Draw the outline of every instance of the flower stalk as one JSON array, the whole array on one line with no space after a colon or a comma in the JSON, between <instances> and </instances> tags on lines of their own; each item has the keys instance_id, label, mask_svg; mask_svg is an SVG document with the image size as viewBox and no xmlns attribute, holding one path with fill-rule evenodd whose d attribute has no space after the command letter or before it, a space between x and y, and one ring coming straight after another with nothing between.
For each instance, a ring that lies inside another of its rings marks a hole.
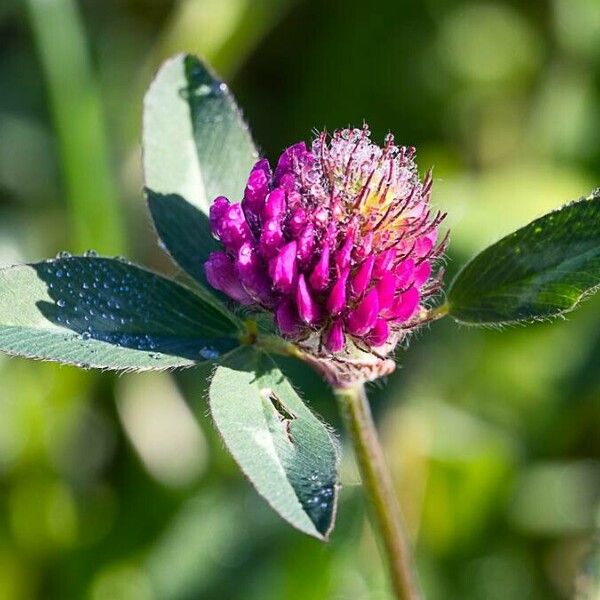
<instances>
[{"instance_id":1,"label":"flower stalk","mask_svg":"<svg viewBox=\"0 0 600 600\"><path fill-rule=\"evenodd\" d=\"M371 504L373 524L380 536L390 572L392 586L397 600L417 600L421 597L413 568L410 549L390 473L386 465L382 449L370 409L364 385L358 385L353 387L337 388L335 392L355 454L360 471L364 490Z\"/></svg>"},{"instance_id":2,"label":"flower stalk","mask_svg":"<svg viewBox=\"0 0 600 600\"><path fill-rule=\"evenodd\" d=\"M449 302L446 302L429 311L428 318L429 321L433 321L438 320L448 315L450 308Z\"/></svg>"}]
</instances>

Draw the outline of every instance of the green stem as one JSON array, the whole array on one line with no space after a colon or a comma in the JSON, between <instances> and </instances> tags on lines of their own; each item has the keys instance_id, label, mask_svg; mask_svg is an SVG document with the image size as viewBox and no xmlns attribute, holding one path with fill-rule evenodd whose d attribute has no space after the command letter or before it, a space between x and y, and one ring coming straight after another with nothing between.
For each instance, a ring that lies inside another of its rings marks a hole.
<instances>
[{"instance_id":1,"label":"green stem","mask_svg":"<svg viewBox=\"0 0 600 600\"><path fill-rule=\"evenodd\" d=\"M256 330L256 323L246 321L246 326L247 330L241 339L242 343L247 344L252 344L264 351L281 355L293 357L299 359L304 359L304 353L294 344L285 340L281 336L259 333Z\"/></svg>"},{"instance_id":2,"label":"green stem","mask_svg":"<svg viewBox=\"0 0 600 600\"><path fill-rule=\"evenodd\" d=\"M449 314L450 306L448 302L445 303L437 307L429 312L429 317L432 321L440 319L448 315Z\"/></svg>"},{"instance_id":3,"label":"green stem","mask_svg":"<svg viewBox=\"0 0 600 600\"><path fill-rule=\"evenodd\" d=\"M396 497L390 473L386 464L363 384L350 388L340 388L335 390L339 403L354 450L360 471L364 490L370 501L373 515L374 527L379 531L388 563L395 596L399 600L418 600L420 595L413 569L409 546L404 529L400 510Z\"/></svg>"},{"instance_id":4,"label":"green stem","mask_svg":"<svg viewBox=\"0 0 600 600\"><path fill-rule=\"evenodd\" d=\"M75 0L27 0L29 18L41 65L46 81L53 121L61 155L63 172L73 230L72 249L79 253L91 247L104 254L120 254L125 249L119 204L109 158L100 94L93 74L84 32Z\"/></svg>"}]
</instances>

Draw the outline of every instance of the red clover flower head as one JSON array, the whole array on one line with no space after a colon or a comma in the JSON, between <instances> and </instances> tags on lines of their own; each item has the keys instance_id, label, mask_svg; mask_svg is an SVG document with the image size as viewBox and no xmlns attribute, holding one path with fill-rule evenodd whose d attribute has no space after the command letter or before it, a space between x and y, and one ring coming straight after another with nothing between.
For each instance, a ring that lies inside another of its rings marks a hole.
<instances>
[{"instance_id":1,"label":"red clover flower head","mask_svg":"<svg viewBox=\"0 0 600 600\"><path fill-rule=\"evenodd\" d=\"M211 254L205 265L206 276L211 285L243 305L259 307L274 313L276 325L283 336L310 347L315 355L337 357L357 351L384 356L412 330L426 320L428 298L440 289L441 273L432 277L432 268L443 253L447 238L437 245L438 228L445 215L431 212L430 201L432 180L430 171L420 182L413 147L396 147L392 134L388 135L382 148L371 142L369 128L336 130L330 139L326 133L319 134L308 149L303 141L283 151L273 174L267 159L259 160L251 171L241 203L232 203L224 197L216 197L210 211L211 230L225 248Z\"/></svg>"}]
</instances>

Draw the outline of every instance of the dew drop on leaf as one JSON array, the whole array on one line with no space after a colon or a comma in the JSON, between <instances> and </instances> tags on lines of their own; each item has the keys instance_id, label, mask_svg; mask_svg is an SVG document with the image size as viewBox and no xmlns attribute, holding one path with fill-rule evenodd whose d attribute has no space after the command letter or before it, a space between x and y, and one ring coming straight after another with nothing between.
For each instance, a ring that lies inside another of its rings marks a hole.
<instances>
[{"instance_id":1,"label":"dew drop on leaf","mask_svg":"<svg viewBox=\"0 0 600 600\"><path fill-rule=\"evenodd\" d=\"M213 348L207 347L203 347L199 352L200 356L205 359L208 360L214 360L218 358L219 358L219 352L217 351Z\"/></svg>"},{"instance_id":2,"label":"dew drop on leaf","mask_svg":"<svg viewBox=\"0 0 600 600\"><path fill-rule=\"evenodd\" d=\"M212 87L209 85L205 84L201 84L194 90L196 95L199 96L206 96L210 95L213 91Z\"/></svg>"}]
</instances>

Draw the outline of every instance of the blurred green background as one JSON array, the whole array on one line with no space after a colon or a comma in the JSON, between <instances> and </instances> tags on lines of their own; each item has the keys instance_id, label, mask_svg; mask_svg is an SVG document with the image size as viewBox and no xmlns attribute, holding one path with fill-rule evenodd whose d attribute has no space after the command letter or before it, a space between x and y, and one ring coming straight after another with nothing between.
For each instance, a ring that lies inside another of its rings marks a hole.
<instances>
[{"instance_id":1,"label":"blurred green background","mask_svg":"<svg viewBox=\"0 0 600 600\"><path fill-rule=\"evenodd\" d=\"M452 233L448 277L474 252L540 214L600 185L600 0L475 1L445 0L302 1L296 0L0 0L0 265L36 260L61 250L123 254L168 273L174 269L159 251L141 195L140 135L142 95L160 61L177 51L193 51L207 58L231 84L265 154L273 159L285 145L310 137L314 128L370 124L376 140L392 129L400 142L417 146L421 169L435 167L434 202L448 211ZM118 377L0 357L0 600L53 599L128 600L385 600L390 594L367 523L356 470L347 450L342 465L344 487L337 528L328 546L302 536L277 518L243 479L211 427L203 394L207 371ZM372 389L373 402L417 554L420 576L429 600L571 598L578 566L589 550L600 515L600 298L595 298L564 321L502 331L475 330L440 321L416 337L394 377ZM303 386L311 407L341 431L331 395L313 374L287 362L284 367Z\"/></svg>"}]
</instances>

